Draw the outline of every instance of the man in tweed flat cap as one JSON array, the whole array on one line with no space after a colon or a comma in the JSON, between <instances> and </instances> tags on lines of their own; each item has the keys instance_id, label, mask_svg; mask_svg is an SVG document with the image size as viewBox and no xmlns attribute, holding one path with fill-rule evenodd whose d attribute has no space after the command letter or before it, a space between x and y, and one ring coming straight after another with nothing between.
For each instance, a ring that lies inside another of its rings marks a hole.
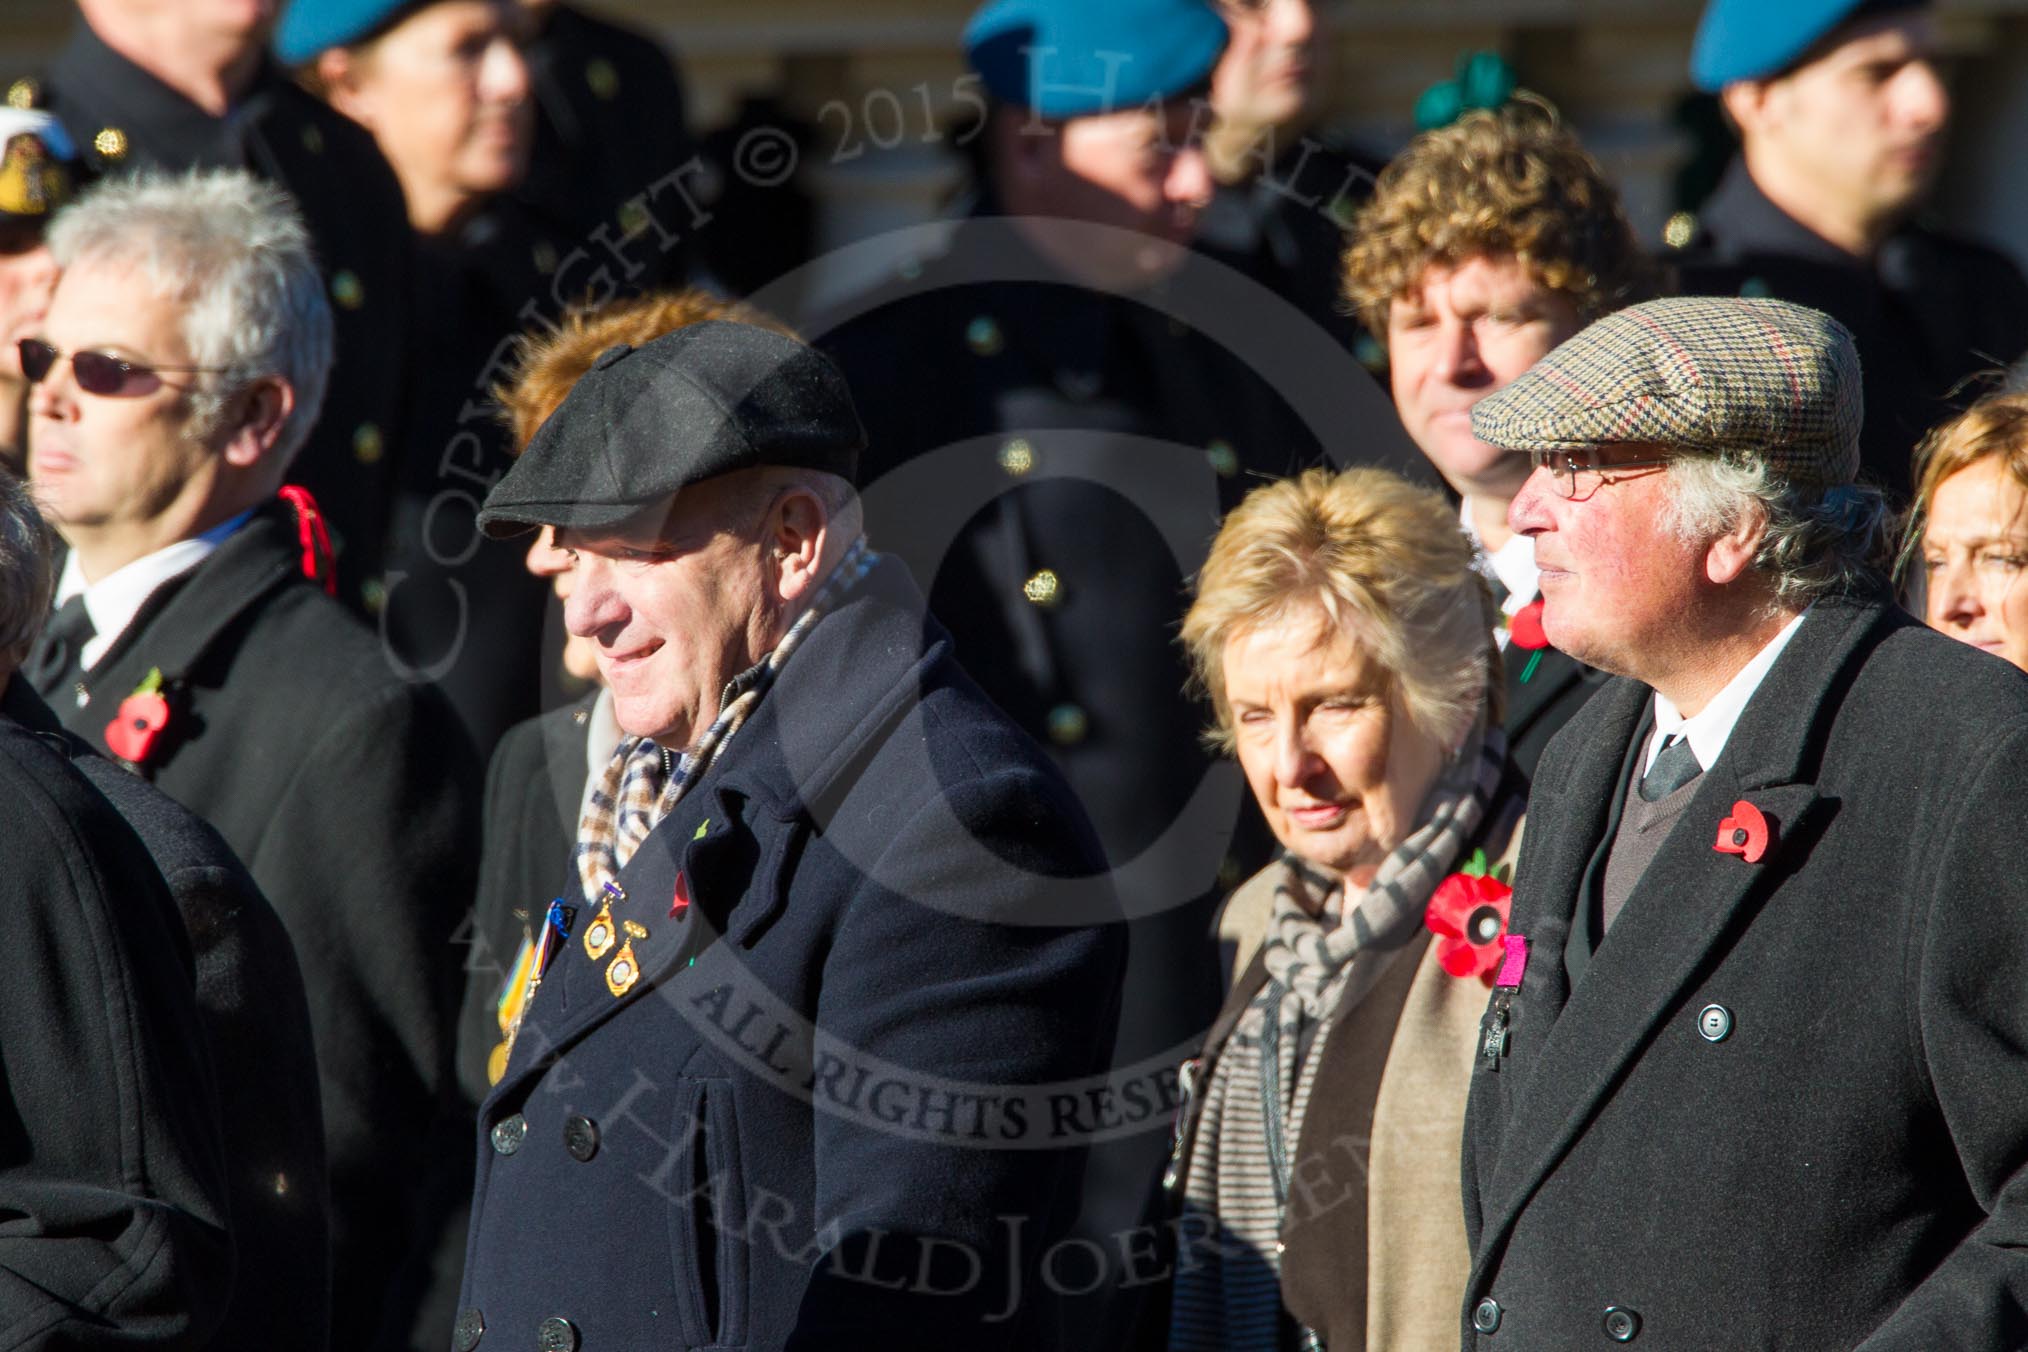
<instances>
[{"instance_id":1,"label":"man in tweed flat cap","mask_svg":"<svg viewBox=\"0 0 2028 1352\"><path fill-rule=\"evenodd\" d=\"M1513 904L1509 953L1483 1024L1467 1126L1464 1205L1475 1254L1460 1328L1465 1348L1576 1347L1607 1340L1673 1349L2017 1347L2028 1334L2028 1005L2028 880L2006 846L2028 834L2028 679L1999 659L1939 640L1889 603L1878 566L1885 508L1876 489L1855 485L1861 376L1849 333L1822 313L1772 300L1676 299L1635 306L1583 330L1473 412L1475 435L1534 459L1510 521L1534 539L1552 644L1617 676L1550 744L1539 765Z\"/></svg>"}]
</instances>

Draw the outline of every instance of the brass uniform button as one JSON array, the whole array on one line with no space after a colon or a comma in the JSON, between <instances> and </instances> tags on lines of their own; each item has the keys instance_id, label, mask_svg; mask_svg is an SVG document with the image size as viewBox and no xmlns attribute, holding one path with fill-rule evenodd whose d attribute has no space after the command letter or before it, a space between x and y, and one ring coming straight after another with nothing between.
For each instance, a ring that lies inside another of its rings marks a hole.
<instances>
[{"instance_id":1,"label":"brass uniform button","mask_svg":"<svg viewBox=\"0 0 2028 1352\"><path fill-rule=\"evenodd\" d=\"M605 102L611 102L617 97L620 87L620 77L614 66L605 58L595 58L587 64L585 71L586 83L596 97Z\"/></svg>"},{"instance_id":2,"label":"brass uniform button","mask_svg":"<svg viewBox=\"0 0 2028 1352\"><path fill-rule=\"evenodd\" d=\"M1025 439L1015 437L1003 444L996 457L1002 471L1013 477L1022 477L1031 472L1037 460L1032 445Z\"/></svg>"},{"instance_id":3,"label":"brass uniform button","mask_svg":"<svg viewBox=\"0 0 2028 1352\"><path fill-rule=\"evenodd\" d=\"M5 98L8 107L18 110L27 110L35 108L40 97L41 91L38 81L28 76L14 80L8 87Z\"/></svg>"},{"instance_id":4,"label":"brass uniform button","mask_svg":"<svg viewBox=\"0 0 2028 1352\"><path fill-rule=\"evenodd\" d=\"M532 251L533 264L539 273L546 276L554 272L559 262L559 256L554 245L545 239L535 244Z\"/></svg>"},{"instance_id":5,"label":"brass uniform button","mask_svg":"<svg viewBox=\"0 0 2028 1352\"><path fill-rule=\"evenodd\" d=\"M996 321L987 316L979 316L970 322L966 330L966 343L977 356L990 357L998 354L1004 349L1004 337Z\"/></svg>"},{"instance_id":6,"label":"brass uniform button","mask_svg":"<svg viewBox=\"0 0 2028 1352\"><path fill-rule=\"evenodd\" d=\"M1023 595L1031 603L1040 607L1049 608L1061 603L1062 584L1058 576L1053 570L1045 568L1034 573L1023 585Z\"/></svg>"},{"instance_id":7,"label":"brass uniform button","mask_svg":"<svg viewBox=\"0 0 2028 1352\"><path fill-rule=\"evenodd\" d=\"M1075 703L1066 702L1054 706L1047 715L1047 729L1050 740L1057 745L1067 747L1081 744L1089 734L1089 716L1083 708Z\"/></svg>"},{"instance_id":8,"label":"brass uniform button","mask_svg":"<svg viewBox=\"0 0 2028 1352\"><path fill-rule=\"evenodd\" d=\"M332 276L330 287L333 298L343 309L358 310L364 304L364 288L361 279L349 269L342 269Z\"/></svg>"},{"instance_id":9,"label":"brass uniform button","mask_svg":"<svg viewBox=\"0 0 2028 1352\"><path fill-rule=\"evenodd\" d=\"M651 222L651 215L641 198L631 198L621 206L617 214L617 219L625 235L629 237L637 236L646 231Z\"/></svg>"},{"instance_id":10,"label":"brass uniform button","mask_svg":"<svg viewBox=\"0 0 2028 1352\"><path fill-rule=\"evenodd\" d=\"M1240 466L1238 455L1230 443L1222 439L1211 441L1206 451L1206 458L1213 470L1221 477L1230 478L1238 473Z\"/></svg>"},{"instance_id":11,"label":"brass uniform button","mask_svg":"<svg viewBox=\"0 0 2028 1352\"><path fill-rule=\"evenodd\" d=\"M1663 240L1668 247L1678 249L1686 248L1694 237L1697 226L1697 218L1693 213L1686 211L1679 211L1669 217L1662 231Z\"/></svg>"},{"instance_id":12,"label":"brass uniform button","mask_svg":"<svg viewBox=\"0 0 2028 1352\"><path fill-rule=\"evenodd\" d=\"M321 129L313 124L303 126L301 134L301 142L305 150L312 155L322 154L325 144Z\"/></svg>"},{"instance_id":13,"label":"brass uniform button","mask_svg":"<svg viewBox=\"0 0 2028 1352\"><path fill-rule=\"evenodd\" d=\"M106 160L117 161L124 159L128 152L129 142L126 133L117 127L108 126L99 130L95 135L92 143L95 150Z\"/></svg>"}]
</instances>

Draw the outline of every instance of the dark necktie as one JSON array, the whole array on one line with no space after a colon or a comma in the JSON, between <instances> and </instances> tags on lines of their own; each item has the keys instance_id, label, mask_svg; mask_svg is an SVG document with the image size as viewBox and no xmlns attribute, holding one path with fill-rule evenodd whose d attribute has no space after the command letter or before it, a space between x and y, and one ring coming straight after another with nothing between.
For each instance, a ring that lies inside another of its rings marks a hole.
<instances>
[{"instance_id":1,"label":"dark necktie","mask_svg":"<svg viewBox=\"0 0 2028 1352\"><path fill-rule=\"evenodd\" d=\"M1698 777L1703 769L1687 739L1679 736L1665 746L1640 782L1639 791L1641 800L1652 803L1665 798Z\"/></svg>"},{"instance_id":2,"label":"dark necktie","mask_svg":"<svg viewBox=\"0 0 2028 1352\"><path fill-rule=\"evenodd\" d=\"M80 591L58 608L38 638L27 664L27 674L32 685L47 698L76 682L83 674L82 650L96 633Z\"/></svg>"}]
</instances>

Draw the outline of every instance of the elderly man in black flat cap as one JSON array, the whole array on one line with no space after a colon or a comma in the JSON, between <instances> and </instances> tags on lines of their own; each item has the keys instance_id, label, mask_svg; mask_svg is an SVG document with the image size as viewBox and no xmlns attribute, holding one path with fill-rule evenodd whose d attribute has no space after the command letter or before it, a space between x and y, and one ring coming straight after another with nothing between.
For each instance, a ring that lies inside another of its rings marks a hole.
<instances>
[{"instance_id":1,"label":"elderly man in black flat cap","mask_svg":"<svg viewBox=\"0 0 2028 1352\"><path fill-rule=\"evenodd\" d=\"M1667 1349L2014 1348L2028 1338L2028 1007L2028 887L2013 845L2028 833L2028 679L2006 662L1931 633L1893 604L1879 570L1885 511L1879 490L1859 485L1860 367L1850 334L1825 314L1781 301L1693 298L1648 302L1593 324L1472 410L1474 435L1534 460L1509 520L1535 543L1550 642L1617 676L1549 743L1535 777L1505 956L1482 1028L1466 1129L1465 1205L1475 1255L1460 1332L1466 1349L1573 1348L1632 1342Z\"/></svg>"},{"instance_id":2,"label":"elderly man in black flat cap","mask_svg":"<svg viewBox=\"0 0 2028 1352\"><path fill-rule=\"evenodd\" d=\"M1015 1347L1056 1345L1037 1324L1036 1265L1075 1209L1076 1143L1051 1136L1050 1095L1083 1093L1106 1062L1122 953L1099 848L1081 809L1046 759L964 676L903 568L872 553L852 484L863 434L841 376L811 348L755 326L710 321L598 359L489 497L482 520L497 533L550 524L579 571L565 620L593 641L625 738L588 800L573 858L556 860L556 899L529 897L543 936L525 970L505 1075L481 1110L477 1187L455 1346Z\"/></svg>"}]
</instances>

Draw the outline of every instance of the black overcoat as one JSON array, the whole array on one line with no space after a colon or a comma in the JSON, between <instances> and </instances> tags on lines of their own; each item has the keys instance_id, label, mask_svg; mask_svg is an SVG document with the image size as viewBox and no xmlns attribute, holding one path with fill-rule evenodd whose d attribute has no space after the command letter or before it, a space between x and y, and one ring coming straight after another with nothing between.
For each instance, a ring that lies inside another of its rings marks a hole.
<instances>
[{"instance_id":1,"label":"black overcoat","mask_svg":"<svg viewBox=\"0 0 2028 1352\"><path fill-rule=\"evenodd\" d=\"M141 842L49 739L0 714L0 909L7 931L7 973L0 981L0 1347L28 1352L126 1348L204 1348L226 1309L234 1273L218 1107L193 985L190 951L166 888Z\"/></svg>"},{"instance_id":2,"label":"black overcoat","mask_svg":"<svg viewBox=\"0 0 2028 1352\"><path fill-rule=\"evenodd\" d=\"M1461 1322L1466 1349L1560 1349L1606 1345L1615 1331L1653 1349L2014 1348L2028 1341L2028 971L2028 883L2016 856L2028 828L2028 676L1877 603L1819 601L1771 670L1573 990L1562 960L1581 874L1602 834L1626 750L1647 719L1648 687L1616 679L1551 744L1534 785L1510 931L1533 941L1503 1057L1475 1069L1466 1135L1465 1206L1475 1257ZM1772 838L1759 862L1713 848L1740 801L1766 816Z\"/></svg>"},{"instance_id":3,"label":"black overcoat","mask_svg":"<svg viewBox=\"0 0 2028 1352\"><path fill-rule=\"evenodd\" d=\"M503 1081L484 1105L458 1346L951 1349L1059 1346L1035 1321L1047 1304L1037 1286L1008 1291L1009 1268L1032 1265L1074 1206L1079 1144L1021 1090L1089 1076L1106 1065L1123 950L1113 902L1086 819L1046 759L965 677L899 564L884 562L807 636L751 719L622 870L613 919L646 931L631 940L640 979L617 997L609 986L617 953L588 957L586 908L534 998Z\"/></svg>"},{"instance_id":4,"label":"black overcoat","mask_svg":"<svg viewBox=\"0 0 2028 1352\"><path fill-rule=\"evenodd\" d=\"M0 710L24 726L60 738L71 762L138 835L176 904L195 959L195 994L217 1085L236 1271L231 1301L209 1346L213 1352L267 1352L280 1347L318 1352L328 1345L330 1286L328 1183L311 1024L295 950L274 910L217 832L173 799L62 731L54 715L23 680L8 682Z\"/></svg>"},{"instance_id":5,"label":"black overcoat","mask_svg":"<svg viewBox=\"0 0 2028 1352\"><path fill-rule=\"evenodd\" d=\"M469 902L476 849L477 767L441 700L393 675L373 637L302 575L294 521L286 507L266 506L191 572L160 587L84 679L87 704L68 691L41 691L67 727L107 753L106 728L121 702L157 667L163 674L171 715L145 771L152 782L217 828L275 907L297 949L316 1040L333 1204L334 1346L365 1346L384 1301L405 1299L393 1279L417 1230L422 1178L434 1167L429 1141L446 1119L458 962L451 939Z\"/></svg>"}]
</instances>

